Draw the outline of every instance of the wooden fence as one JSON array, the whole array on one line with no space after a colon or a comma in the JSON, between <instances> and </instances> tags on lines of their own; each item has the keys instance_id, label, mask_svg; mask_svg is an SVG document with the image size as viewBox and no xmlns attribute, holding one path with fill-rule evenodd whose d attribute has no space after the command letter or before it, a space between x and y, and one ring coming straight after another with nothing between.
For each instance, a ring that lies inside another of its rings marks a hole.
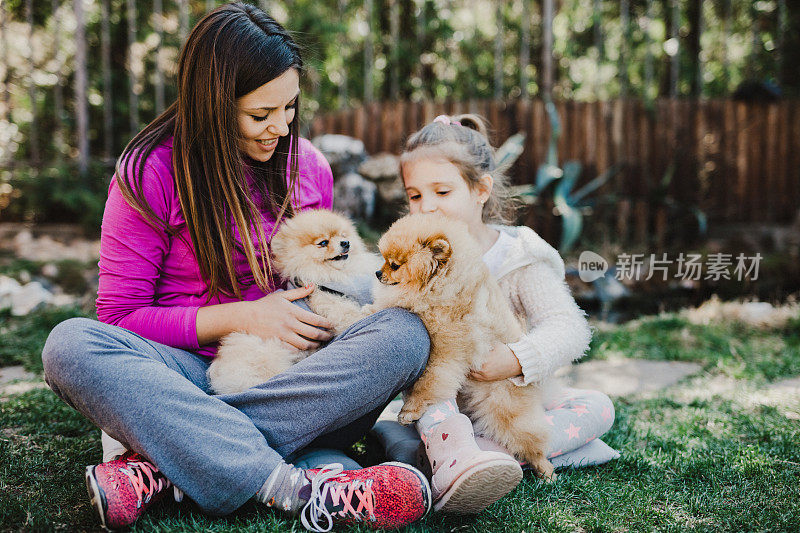
<instances>
[{"instance_id":1,"label":"wooden fence","mask_svg":"<svg viewBox=\"0 0 800 533\"><path fill-rule=\"evenodd\" d=\"M788 223L794 218L800 205L800 101L795 100L769 104L756 104L725 100L659 99L648 109L642 101L556 102L562 125L562 134L558 143L560 163L572 159L580 161L585 168L578 184L585 183L614 164L622 164L622 171L601 190L619 195L616 229L624 233L631 225L650 226L660 242L671 215L667 203L699 208L711 223L749 222ZM533 183L537 166L544 160L550 133L548 118L542 100L519 101L484 101L432 103L386 102L369 104L363 107L319 116L312 125L310 134L339 133L362 139L369 153L386 152L398 153L408 135L440 114L477 113L488 119L495 133L493 141L498 145L515 132L527 132L525 150L512 171L513 183ZM674 174L666 190L657 188L671 168Z\"/></svg>"}]
</instances>

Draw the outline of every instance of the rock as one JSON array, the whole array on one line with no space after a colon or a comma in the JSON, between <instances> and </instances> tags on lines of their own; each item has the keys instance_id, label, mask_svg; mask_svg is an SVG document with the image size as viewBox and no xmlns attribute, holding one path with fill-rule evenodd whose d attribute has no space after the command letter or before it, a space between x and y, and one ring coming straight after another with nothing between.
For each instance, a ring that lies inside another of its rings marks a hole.
<instances>
[{"instance_id":1,"label":"rock","mask_svg":"<svg viewBox=\"0 0 800 533\"><path fill-rule=\"evenodd\" d=\"M59 271L58 267L53 263L48 263L41 267L41 274L47 277L52 278L56 277L58 275Z\"/></svg>"},{"instance_id":2,"label":"rock","mask_svg":"<svg viewBox=\"0 0 800 533\"><path fill-rule=\"evenodd\" d=\"M393 204L406 205L406 194L403 185L399 180L383 181L377 183L378 196L387 204Z\"/></svg>"},{"instance_id":3,"label":"rock","mask_svg":"<svg viewBox=\"0 0 800 533\"><path fill-rule=\"evenodd\" d=\"M334 209L345 214L352 219L363 220L369 220L373 217L375 210L377 187L374 183L365 179L360 175L356 173L350 173L337 180L334 186Z\"/></svg>"},{"instance_id":4,"label":"rock","mask_svg":"<svg viewBox=\"0 0 800 533\"><path fill-rule=\"evenodd\" d=\"M80 301L79 297L68 294L62 293L60 294L55 294L50 302L49 301L50 305L58 307L72 307L80 305Z\"/></svg>"},{"instance_id":5,"label":"rock","mask_svg":"<svg viewBox=\"0 0 800 533\"><path fill-rule=\"evenodd\" d=\"M45 289L38 281L33 281L21 287L21 289L11 294L11 303L12 315L17 316L24 316L37 309L49 303L53 300L53 294Z\"/></svg>"},{"instance_id":6,"label":"rock","mask_svg":"<svg viewBox=\"0 0 800 533\"><path fill-rule=\"evenodd\" d=\"M23 366L0 367L0 385L4 385L13 381L22 380L32 380L38 377L34 374L25 370Z\"/></svg>"},{"instance_id":7,"label":"rock","mask_svg":"<svg viewBox=\"0 0 800 533\"><path fill-rule=\"evenodd\" d=\"M82 262L96 261L99 257L100 240L91 241L75 238L67 243L58 242L48 235L35 238L30 230L24 228L12 239L12 248L17 257L34 261L40 261L44 262L71 259Z\"/></svg>"},{"instance_id":8,"label":"rock","mask_svg":"<svg viewBox=\"0 0 800 533\"><path fill-rule=\"evenodd\" d=\"M733 321L760 328L783 328L790 319L800 316L800 305L792 302L776 307L767 302L750 301L746 302L723 302L714 294L711 298L698 307L685 310L679 313L693 324L707 325L712 322Z\"/></svg>"},{"instance_id":9,"label":"rock","mask_svg":"<svg viewBox=\"0 0 800 533\"><path fill-rule=\"evenodd\" d=\"M22 366L12 366L10 367L4 367L0 368L0 401L4 401L9 396L13 394L18 394L32 390L42 388L47 388L46 384L34 374L25 370Z\"/></svg>"},{"instance_id":10,"label":"rock","mask_svg":"<svg viewBox=\"0 0 800 533\"><path fill-rule=\"evenodd\" d=\"M703 366L695 363L668 361L657 361L628 358L619 358L606 360L594 360L566 367L558 371L556 375L561 383L569 387L598 390L610 396L626 396L645 393L652 393L673 385L682 379L701 371Z\"/></svg>"},{"instance_id":11,"label":"rock","mask_svg":"<svg viewBox=\"0 0 800 533\"><path fill-rule=\"evenodd\" d=\"M6 276L0 275L0 309L12 307L12 295L22 289L21 284L15 279Z\"/></svg>"},{"instance_id":12,"label":"rock","mask_svg":"<svg viewBox=\"0 0 800 533\"><path fill-rule=\"evenodd\" d=\"M330 164L333 172L334 178L338 179L351 173L355 172L356 168L367 158L367 154L364 144L361 140L344 135L332 134L325 134L314 138L311 143L321 151Z\"/></svg>"},{"instance_id":13,"label":"rock","mask_svg":"<svg viewBox=\"0 0 800 533\"><path fill-rule=\"evenodd\" d=\"M391 180L397 180L399 177L399 156L389 153L381 153L371 157L362 163L358 168L358 173L371 180L377 182Z\"/></svg>"}]
</instances>

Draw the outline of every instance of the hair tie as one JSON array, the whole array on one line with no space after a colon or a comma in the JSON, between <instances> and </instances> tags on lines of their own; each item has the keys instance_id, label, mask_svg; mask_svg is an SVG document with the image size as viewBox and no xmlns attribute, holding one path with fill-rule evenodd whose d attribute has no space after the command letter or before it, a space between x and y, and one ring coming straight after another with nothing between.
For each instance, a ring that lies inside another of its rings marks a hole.
<instances>
[{"instance_id":1,"label":"hair tie","mask_svg":"<svg viewBox=\"0 0 800 533\"><path fill-rule=\"evenodd\" d=\"M457 125L461 126L462 125L460 121L454 121L450 119L447 115L439 115L433 120L433 124L438 122L447 125Z\"/></svg>"}]
</instances>

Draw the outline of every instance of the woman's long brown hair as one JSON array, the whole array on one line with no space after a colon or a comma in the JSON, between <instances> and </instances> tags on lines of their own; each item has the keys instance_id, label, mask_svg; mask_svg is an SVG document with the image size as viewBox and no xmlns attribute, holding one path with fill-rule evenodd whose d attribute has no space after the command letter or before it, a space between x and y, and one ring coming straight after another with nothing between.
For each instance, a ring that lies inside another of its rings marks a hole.
<instances>
[{"instance_id":1,"label":"woman's long brown hair","mask_svg":"<svg viewBox=\"0 0 800 533\"><path fill-rule=\"evenodd\" d=\"M302 70L299 48L285 29L260 9L249 4L234 3L221 6L208 14L192 29L180 54L176 101L129 142L118 161L115 179L126 201L143 215L148 222L174 236L182 230L157 217L145 198L142 178L148 155L168 137L173 136L173 169L178 196L202 276L207 284L209 300L221 292L242 299L240 282L236 277L234 261L235 240L231 223L235 224L241 237L241 251L246 257L255 282L265 292L269 292L272 268L264 229L260 209L268 209L279 223L283 215L295 212L292 203L297 177L298 118L296 113L287 136L280 138L272 157L265 163L245 159L239 148L239 131L236 100L293 68ZM257 194L249 190L245 175L245 166L252 177Z\"/></svg>"}]
</instances>

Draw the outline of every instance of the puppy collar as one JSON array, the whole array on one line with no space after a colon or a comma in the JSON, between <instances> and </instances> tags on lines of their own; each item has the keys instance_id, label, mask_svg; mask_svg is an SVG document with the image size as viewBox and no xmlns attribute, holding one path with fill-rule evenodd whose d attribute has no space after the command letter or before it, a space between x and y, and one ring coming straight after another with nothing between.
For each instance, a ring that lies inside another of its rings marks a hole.
<instances>
[{"instance_id":1,"label":"puppy collar","mask_svg":"<svg viewBox=\"0 0 800 533\"><path fill-rule=\"evenodd\" d=\"M354 299L349 296L339 291L317 284L317 288L325 292L332 294L349 299ZM294 278L292 281L293 284L298 287L303 287L307 284L296 278Z\"/></svg>"}]
</instances>

